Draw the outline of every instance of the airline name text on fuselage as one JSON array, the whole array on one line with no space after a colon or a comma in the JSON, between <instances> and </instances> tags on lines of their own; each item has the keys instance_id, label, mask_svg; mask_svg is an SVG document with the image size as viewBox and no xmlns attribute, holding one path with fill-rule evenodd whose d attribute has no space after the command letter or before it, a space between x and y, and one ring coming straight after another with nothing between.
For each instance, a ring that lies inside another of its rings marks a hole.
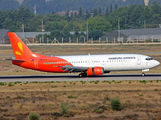
<instances>
[{"instance_id":1,"label":"airline name text on fuselage","mask_svg":"<svg viewBox=\"0 0 161 120\"><path fill-rule=\"evenodd\" d=\"M137 59L134 57L111 57L113 58L109 58L107 59L112 60L123 59Z\"/></svg>"}]
</instances>

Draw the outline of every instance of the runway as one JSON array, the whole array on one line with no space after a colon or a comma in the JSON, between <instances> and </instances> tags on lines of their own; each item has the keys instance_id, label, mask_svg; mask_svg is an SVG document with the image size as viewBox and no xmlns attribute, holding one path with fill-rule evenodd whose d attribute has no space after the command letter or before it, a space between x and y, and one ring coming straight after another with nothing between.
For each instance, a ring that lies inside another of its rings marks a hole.
<instances>
[{"instance_id":1,"label":"runway","mask_svg":"<svg viewBox=\"0 0 161 120\"><path fill-rule=\"evenodd\" d=\"M50 55L55 56L70 56L73 55L71 56L84 55L88 55L84 53L80 54L56 54L52 53L54 54L50 53L52 54L43 54L41 55L52 56ZM161 52L135 52L135 53L136 54L140 54L149 55L156 55L161 54ZM135 54L131 53L98 53L100 54L95 53L91 53L91 55L101 55L112 54ZM0 57L14 57L13 53L12 55L10 54L6 55L0 55Z\"/></svg>"},{"instance_id":2,"label":"runway","mask_svg":"<svg viewBox=\"0 0 161 120\"><path fill-rule=\"evenodd\" d=\"M70 75L64 74L65 75L60 74L56 75L26 75L21 76L23 75L6 76L0 76L0 82L12 82L19 81L23 82L30 81L28 82L37 81L41 82L44 81L93 81L100 80L98 81L111 80L109 81L114 80L118 81L127 80L161 80L161 73L155 74L152 73L150 74L151 73L147 74L143 77L142 78L141 74L107 74L98 76L94 76L86 77L79 78L77 74L73 75L74 74Z\"/></svg>"}]
</instances>

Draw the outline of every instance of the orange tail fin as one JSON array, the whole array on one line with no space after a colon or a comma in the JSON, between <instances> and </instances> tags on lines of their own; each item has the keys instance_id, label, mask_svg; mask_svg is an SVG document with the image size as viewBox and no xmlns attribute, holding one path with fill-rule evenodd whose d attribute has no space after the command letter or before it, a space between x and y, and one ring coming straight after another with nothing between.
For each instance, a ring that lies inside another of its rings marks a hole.
<instances>
[{"instance_id":1,"label":"orange tail fin","mask_svg":"<svg viewBox=\"0 0 161 120\"><path fill-rule=\"evenodd\" d=\"M8 34L12 47L14 54L16 59L23 59L27 58L42 57L46 57L44 55L40 55L32 52L22 41L14 32L8 32Z\"/></svg>"}]
</instances>

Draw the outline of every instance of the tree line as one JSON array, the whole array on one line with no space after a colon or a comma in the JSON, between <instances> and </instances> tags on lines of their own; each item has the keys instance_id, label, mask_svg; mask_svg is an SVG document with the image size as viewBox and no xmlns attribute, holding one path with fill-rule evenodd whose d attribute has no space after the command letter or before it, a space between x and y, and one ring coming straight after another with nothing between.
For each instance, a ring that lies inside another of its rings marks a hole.
<instances>
[{"instance_id":1,"label":"tree line","mask_svg":"<svg viewBox=\"0 0 161 120\"><path fill-rule=\"evenodd\" d=\"M124 6L128 6L134 4L144 4L144 0L110 0L73 0L55 0L48 2L47 2L44 0L24 0L24 1L21 5L22 5L26 7L28 6L33 12L33 8L35 4L37 7L37 13L40 14L51 14L52 9L53 10L57 12L66 11L67 9L72 10L78 10L78 9L81 5L83 9L85 9L92 10L90 9L101 7L104 13L105 11L107 6L110 7L110 4L117 4L118 6L119 7ZM0 10L12 10L17 9L20 5L16 0L0 0ZM161 3L161 1L159 0L150 0L149 3L151 5L153 1L158 1L156 2ZM114 6L113 7L114 9Z\"/></svg>"},{"instance_id":2,"label":"tree line","mask_svg":"<svg viewBox=\"0 0 161 120\"><path fill-rule=\"evenodd\" d=\"M76 39L77 37L81 37L82 39L87 36L83 33L79 33L79 31L87 31L87 27L88 25L89 34L89 38L91 38L98 39L99 37L107 32L110 32L114 30L118 29L118 19L120 22L120 29L138 29L146 27L147 28L154 28L159 27L159 24L161 24L161 5L155 1L154 1L152 5L147 6L141 5L133 5L122 7L118 7L116 3L115 5L111 4L109 8L107 5L105 12L104 13L101 7L97 8L94 8L90 10L86 9L81 8L80 6L79 11L78 15L76 12L73 14L69 15L69 10L67 10L67 12L65 16L61 16L59 15L53 10L51 14L48 14L44 15L40 14L34 15L34 14L30 9L29 7L24 7L22 4L18 9L10 10L1 10L0 13L0 29L9 29L14 32L18 32L22 31L22 24L24 24L25 28L25 32L30 32L41 31L42 27L42 18L43 20L44 30L52 32L51 39L55 38L55 37L60 39L62 35L65 39L67 39L71 36L72 40ZM71 30L75 32L74 36L70 34Z\"/></svg>"}]
</instances>

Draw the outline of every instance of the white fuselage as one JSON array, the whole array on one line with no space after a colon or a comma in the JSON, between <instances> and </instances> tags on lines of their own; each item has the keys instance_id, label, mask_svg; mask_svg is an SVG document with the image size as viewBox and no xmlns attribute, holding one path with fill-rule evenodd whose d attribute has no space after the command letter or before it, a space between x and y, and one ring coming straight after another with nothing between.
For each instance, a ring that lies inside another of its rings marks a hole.
<instances>
[{"instance_id":1,"label":"white fuselage","mask_svg":"<svg viewBox=\"0 0 161 120\"><path fill-rule=\"evenodd\" d=\"M108 71L120 71L137 70L143 70L150 69L159 65L160 63L158 61L154 60L150 57L145 55L135 54L108 54L104 55L89 55L71 56L56 56L62 58L68 61L69 62L74 66L81 67L103 67L105 72Z\"/></svg>"}]
</instances>

